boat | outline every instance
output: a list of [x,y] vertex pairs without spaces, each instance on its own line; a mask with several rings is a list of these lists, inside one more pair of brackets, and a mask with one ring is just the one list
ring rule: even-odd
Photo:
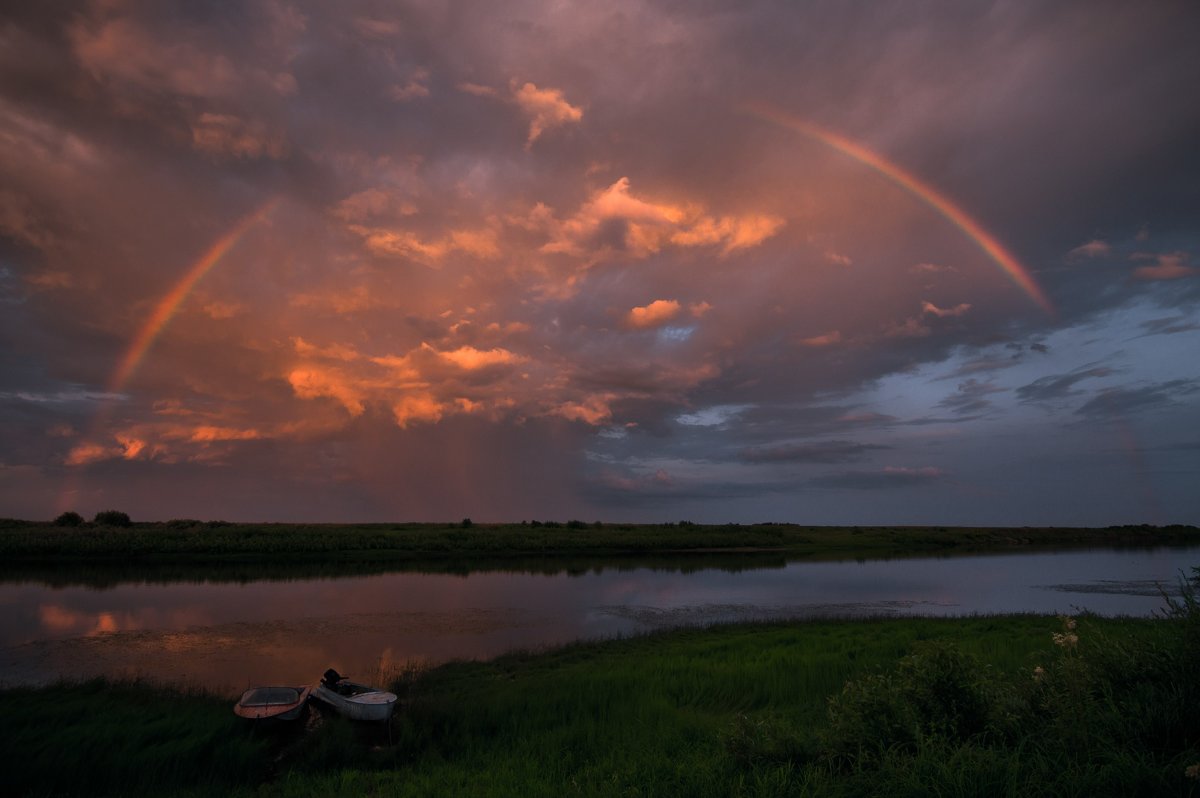
[[311,686],[306,685],[301,687],[279,686],[253,687],[245,691],[235,706],[234,711],[237,716],[253,720],[293,720],[299,717],[311,692]]
[[324,675],[321,681],[312,688],[311,696],[330,706],[342,715],[355,720],[370,721],[386,721],[392,715],[397,699],[396,694],[373,687],[354,682],[330,668]]

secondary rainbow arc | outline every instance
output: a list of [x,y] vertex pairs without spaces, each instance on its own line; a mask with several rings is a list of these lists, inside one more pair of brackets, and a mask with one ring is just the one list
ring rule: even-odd
[[858,142],[805,120],[761,104],[748,103],[739,107],[745,112],[755,117],[780,126],[820,142],[873,169],[923,202],[954,225],[978,246],[1005,274],[1016,285],[1046,313],[1055,316],[1054,306],[1031,274],[1010,251],[964,210],[935,188],[908,171]]
[[273,198],[240,220],[208,248],[191,266],[159,302],[136,334],[120,360],[117,367],[109,381],[108,390],[112,393],[119,392],[141,363],[162,331],[171,320],[198,282],[224,258],[248,232],[266,217],[278,203],[278,198]]

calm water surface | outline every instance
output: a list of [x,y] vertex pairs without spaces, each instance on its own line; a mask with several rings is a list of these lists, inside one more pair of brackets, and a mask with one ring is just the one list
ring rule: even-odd
[[0,583],[0,684],[40,683],[62,676],[137,675],[234,692],[249,684],[313,682],[327,667],[367,679],[407,662],[431,664],[453,658],[487,657],[518,648],[532,648],[578,639],[630,634],[667,626],[737,620],[870,615],[952,615],[1009,612],[1072,613],[1086,609],[1101,614],[1150,615],[1164,606],[1157,585],[1175,586],[1180,573],[1200,564],[1200,549],[1100,550],[909,560],[788,564],[783,567],[739,571],[599,568],[575,575],[491,571],[460,575],[410,573],[242,583],[123,583],[110,588],[56,587],[36,581]]

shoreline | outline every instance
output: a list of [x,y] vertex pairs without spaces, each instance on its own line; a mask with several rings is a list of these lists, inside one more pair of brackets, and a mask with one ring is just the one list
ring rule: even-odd
[[719,557],[734,560],[772,557],[793,560],[883,559],[1083,548],[1138,548],[1200,545],[1200,529],[1194,526],[1050,527],[818,527],[787,524],[723,525],[671,524],[473,524],[469,526],[445,524],[241,524],[189,521],[139,523],[128,527],[85,526],[60,528],[48,523],[0,521],[0,560],[11,570],[102,563],[152,565],[368,564],[401,567],[430,563],[440,567],[502,565],[507,560],[535,560],[550,564],[559,560]]

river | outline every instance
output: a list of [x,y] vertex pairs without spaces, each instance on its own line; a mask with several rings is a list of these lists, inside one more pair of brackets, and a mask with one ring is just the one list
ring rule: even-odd
[[637,633],[677,625],[788,618],[976,614],[1019,612],[1148,616],[1165,607],[1160,588],[1175,589],[1181,572],[1200,564],[1200,547],[1140,549],[1101,549],[956,557],[829,562],[780,562],[773,567],[705,567],[681,557],[677,566],[642,567],[619,562],[572,570],[488,570],[454,574],[411,571],[323,577],[213,579],[178,576],[167,579],[72,580],[70,573],[6,576],[0,583],[0,685],[37,684],[63,677],[137,676],[233,693],[251,684],[300,684],[314,681],[328,666],[363,679],[381,679],[398,667],[433,664],[451,659],[491,657],[510,650]]

